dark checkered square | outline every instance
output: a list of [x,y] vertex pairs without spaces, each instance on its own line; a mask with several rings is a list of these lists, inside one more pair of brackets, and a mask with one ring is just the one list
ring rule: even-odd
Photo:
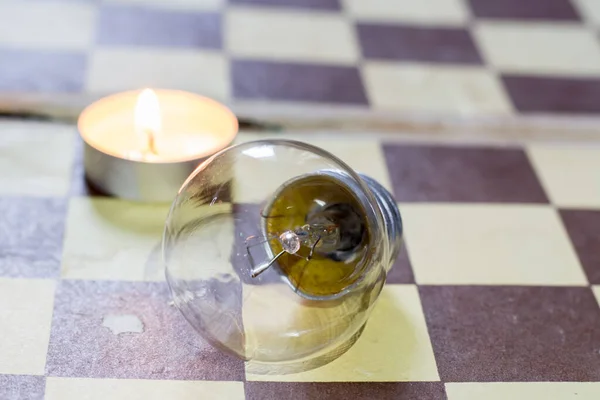
[[269,382],[245,382],[246,400],[303,400],[320,399],[343,400],[347,399],[358,400],[394,400],[398,399],[407,400],[445,400],[446,396],[443,384],[439,382],[366,383],[334,382],[329,383]]
[[221,18],[219,14],[213,13],[179,12],[137,7],[103,6],[100,13],[97,42],[103,45],[147,46],[185,48],[221,48],[222,43],[221,26]]
[[513,103],[518,111],[525,113],[545,112],[554,113],[578,113],[587,114],[600,112],[600,79],[577,77],[554,77],[507,75],[503,75],[502,80]]
[[520,149],[482,148],[384,145],[384,151],[396,200],[400,202],[498,202],[543,203],[548,201],[525,153]]
[[414,283],[414,275],[412,269],[408,252],[405,243],[403,243],[399,254],[391,269],[388,273],[387,277],[386,282],[391,284]]
[[232,67],[233,91],[235,97],[243,99],[261,99],[284,100],[355,104],[367,104],[367,100],[358,69],[353,67],[282,63],[242,60],[233,60]]
[[[244,374],[242,361],[231,358],[205,343],[174,307],[169,305],[170,300],[166,284],[162,283],[102,282],[86,281],[62,281],[57,291],[47,362],[47,374],[51,376],[74,377],[192,380],[242,380]],[[102,324],[107,315],[128,315],[137,317],[143,325],[143,333],[116,333]]]
[[40,278],[55,277],[59,275],[62,250],[64,223],[66,212],[66,201],[62,199],[7,197],[0,199],[0,276],[34,278]]
[[0,399],[5,400],[42,400],[44,396],[45,378],[41,376],[17,375],[0,375]]
[[482,60],[468,30],[455,28],[431,28],[407,26],[364,24],[359,24],[357,28],[363,56],[372,59],[381,59],[430,62],[474,64],[481,64]]
[[85,53],[71,52],[6,49],[0,48],[0,91],[9,92],[79,92],[83,90],[87,62]]
[[572,242],[576,250],[580,261],[586,273],[588,280],[591,284],[600,284],[600,211],[582,210],[561,210],[560,213],[564,224],[568,232]]
[[600,381],[600,309],[590,289],[586,287],[526,287],[456,286],[452,287],[436,286],[422,286],[419,291],[441,379],[446,382],[478,382],[543,381]]
[[539,20],[558,20],[575,21],[579,20],[578,14],[569,0],[469,0],[471,8],[475,16],[481,18],[506,19]]

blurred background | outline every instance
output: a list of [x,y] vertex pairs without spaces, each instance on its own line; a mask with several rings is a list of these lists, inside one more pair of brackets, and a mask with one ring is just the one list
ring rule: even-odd
[[354,108],[409,113],[432,113],[450,115],[594,114],[600,112],[600,1],[596,0],[0,0],[0,97],[5,102],[23,95],[61,96],[86,94],[97,95],[144,87],[183,89],[209,96],[225,103],[250,102]]

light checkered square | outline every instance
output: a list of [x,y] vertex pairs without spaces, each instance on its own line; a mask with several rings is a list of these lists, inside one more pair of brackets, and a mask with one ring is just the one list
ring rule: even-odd
[[50,327],[54,300],[55,282],[50,280],[32,279],[20,279],[0,278],[0,338],[0,374],[25,375],[44,375],[48,342],[50,334]]
[[157,49],[100,47],[95,49],[90,58],[86,87],[89,91],[102,93],[138,89],[146,87],[166,87],[194,92],[223,101],[230,98],[229,64],[222,54],[212,51],[171,49],[161,50]]
[[168,205],[141,204],[109,198],[72,197],[66,223],[61,276],[68,279],[105,280],[127,280],[131,281],[152,280],[164,280],[164,274],[160,246],[164,224],[168,210]]
[[86,50],[91,46],[94,34],[97,11],[96,7],[89,3],[75,3],[68,1],[37,2],[25,3],[18,1],[2,1],[0,5],[0,46],[4,47],[27,48],[41,50]]
[[548,206],[494,205],[484,205],[400,204],[406,231],[406,241],[417,283],[421,284],[470,285],[586,285],[587,281],[574,250],[555,210]]
[[469,17],[469,11],[464,1],[460,0],[423,0],[419,1],[405,0],[372,0],[367,2],[360,0],[342,0],[346,10],[354,19],[362,21],[383,22],[403,22],[416,24],[445,26],[452,25],[461,26],[467,22]]
[[491,67],[506,73],[514,73],[544,75],[581,76],[600,76],[600,45],[594,32],[578,25],[565,25],[534,23],[527,24],[508,22],[482,22],[477,24],[474,31],[483,55]]
[[[439,378],[418,294],[415,285],[389,285],[384,288],[379,301],[368,322],[361,338],[349,351],[331,363],[313,370],[296,374],[282,375],[255,375],[247,370],[247,380],[305,382],[327,382],[331,381],[352,382],[438,381]],[[272,302],[272,306],[277,308],[277,302]],[[276,366],[273,372],[277,371]]]
[[465,115],[492,113],[493,114],[510,114],[511,106],[502,87],[495,76],[485,69],[477,67],[442,66],[370,61],[365,64],[362,71],[370,103],[376,108],[390,110],[400,107],[407,110],[417,112],[441,112],[445,110],[450,110],[454,113]]
[[544,187],[553,203],[557,206],[579,208],[600,208],[600,149],[596,146],[559,147],[550,145],[551,146],[533,146],[529,148],[528,154],[539,175]]
[[307,61],[315,63],[352,64],[358,60],[359,53],[351,23],[340,15],[334,13],[304,12],[306,13],[274,10],[262,11],[239,7],[228,9],[227,15],[225,40],[228,52],[236,57],[247,58],[258,58],[268,60],[291,61]]
[[3,126],[3,131],[0,137],[0,195],[22,195],[38,197],[53,196],[65,196],[69,190],[71,170],[74,156],[74,129],[62,127],[48,133],[42,125],[28,124],[26,128],[26,134],[22,134],[24,129],[17,124],[8,123]]

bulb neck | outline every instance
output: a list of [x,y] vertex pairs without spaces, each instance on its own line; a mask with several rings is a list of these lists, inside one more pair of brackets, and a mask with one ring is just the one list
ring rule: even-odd
[[385,267],[388,272],[398,256],[401,248],[403,229],[403,225],[400,213],[395,200],[389,191],[374,179],[366,175],[358,173],[359,175],[371,191],[381,212],[390,247],[390,259]]

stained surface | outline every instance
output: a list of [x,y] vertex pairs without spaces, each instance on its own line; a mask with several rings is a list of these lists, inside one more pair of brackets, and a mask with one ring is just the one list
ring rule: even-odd
[[[404,237],[402,249],[361,338],[345,355],[319,369],[291,375],[255,375],[240,361],[223,354],[202,340],[173,306],[161,270],[159,242],[167,206],[133,203],[88,192],[82,174],[81,143],[59,126],[31,124],[3,124],[3,152],[16,161],[31,160],[30,148],[56,148],[61,157],[35,157],[41,168],[28,168],[32,161],[17,165],[20,185],[14,179],[14,169],[0,169],[0,223],[0,398],[38,398],[78,399],[84,393],[100,398],[146,392],[149,398],[165,393],[182,400],[205,392],[236,399],[347,398],[463,399],[480,398],[487,393],[549,393],[600,398],[600,330],[598,238],[600,199],[593,183],[600,166],[600,151],[592,146],[531,145],[527,147],[441,145],[377,142],[366,136],[347,140],[341,145],[330,139],[314,139],[311,144],[326,148],[354,167],[376,178],[396,196],[403,219]],[[221,288],[234,297],[241,293],[240,286],[254,284],[248,273],[244,237],[257,233],[262,204],[237,204],[222,230],[239,233],[216,250],[241,278],[237,285]],[[263,285],[277,282],[277,276],[267,272],[259,278]]]

